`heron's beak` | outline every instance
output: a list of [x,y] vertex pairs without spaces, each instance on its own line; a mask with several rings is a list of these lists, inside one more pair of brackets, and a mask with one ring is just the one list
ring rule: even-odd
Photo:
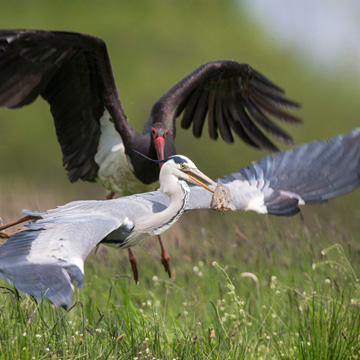
[[[160,136],[154,140],[154,143],[157,154],[158,161],[159,160],[164,160],[164,153],[165,141],[164,137]],[[160,163],[160,168],[162,167],[163,163]]]
[[214,193],[214,190],[209,187],[206,183],[216,186],[216,183],[211,179],[200,171],[200,170],[192,168],[191,168],[184,171],[188,176],[188,181],[194,184],[199,185],[211,192]]

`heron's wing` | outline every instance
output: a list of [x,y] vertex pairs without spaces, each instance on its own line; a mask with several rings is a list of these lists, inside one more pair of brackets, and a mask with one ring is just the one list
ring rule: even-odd
[[134,212],[148,211],[152,204],[144,205],[145,200],[136,204],[127,197],[114,200],[100,201],[83,201],[73,202],[55,209],[43,213],[26,211],[25,214],[41,217],[40,219],[25,225],[24,229],[13,236],[0,248],[0,275],[15,286],[21,292],[28,293],[37,299],[46,298],[58,306],[69,307],[73,293],[72,281],[76,281],[79,287],[83,284],[84,260],[93,248],[97,244],[115,229],[126,238],[134,228],[133,219]]
[[157,122],[163,122],[175,137],[175,118],[183,112],[181,126],[188,129],[193,123],[193,132],[196,137],[201,136],[206,117],[207,117],[209,134],[212,139],[217,139],[219,131],[224,141],[232,143],[234,133],[247,143],[256,147],[272,151],[278,150],[274,144],[260,131],[259,126],[269,134],[280,140],[291,143],[293,139],[274,123],[271,118],[288,123],[297,123],[301,120],[283,110],[287,108],[298,108],[300,105],[284,97],[284,91],[261,74],[246,64],[242,64],[229,60],[207,62],[181,80],[169,90],[154,104],[148,125]]
[[94,160],[94,156],[97,151],[100,134],[100,120],[106,107],[118,131],[121,123],[123,133],[133,131],[128,124],[117,90],[113,76],[110,62],[105,43],[99,38],[84,34],[70,32],[30,30],[0,30],[0,107],[17,108],[32,103],[40,94],[50,105],[51,111],[54,118],[57,135],[63,154],[63,162],[71,182],[80,179],[89,180],[97,174],[98,166]]
[[[221,180],[230,190],[233,200],[233,204],[237,210],[252,210],[262,213],[268,213],[278,215],[293,215],[299,211],[299,205],[322,202],[349,192],[353,190],[360,185],[360,128],[356,128],[347,134],[336,136],[328,140],[320,140],[298,146],[293,149],[262,158],[258,162],[225,177]],[[210,208],[211,194],[198,187],[193,187],[187,209]]]

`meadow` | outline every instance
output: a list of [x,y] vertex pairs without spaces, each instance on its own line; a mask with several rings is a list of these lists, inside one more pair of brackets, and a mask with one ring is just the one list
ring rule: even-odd
[[[160,253],[156,239],[147,239],[135,249],[139,264],[140,280],[137,286],[133,280],[127,252],[101,246],[90,254],[86,262],[84,288],[75,291],[73,306],[68,311],[56,308],[46,302],[37,303],[0,279],[0,359],[312,359],[358,359],[360,355],[360,241],[360,190],[325,204],[304,207],[300,215],[285,219],[242,212],[220,213],[205,210],[186,213],[163,237],[171,257],[173,278],[169,280],[160,262]],[[309,63],[293,48],[284,48],[276,38],[268,38],[256,21],[244,14],[236,1],[159,1],[119,2],[107,1],[86,3],[80,0],[55,2],[19,0],[2,5],[0,20],[2,28],[36,28],[80,31],[100,36],[106,40],[121,98],[132,125],[140,131],[154,101],[175,82],[205,61],[229,58],[248,63],[285,89],[289,97],[302,103],[303,109],[297,114],[305,119],[302,126],[284,128],[300,143],[344,133],[359,125],[359,87],[356,74],[351,67],[351,59],[344,59],[343,68],[330,69]],[[61,155],[47,104],[41,100],[19,111],[0,109],[0,216],[5,223],[18,217],[22,208],[45,210],[77,199],[104,199],[104,192],[98,185],[81,183],[69,184],[61,164]],[[187,155],[208,175],[215,178],[231,172],[261,157],[266,153],[248,148],[239,140],[232,145],[210,141],[205,133],[200,141],[178,126],[176,142],[178,152]]]
[[148,239],[135,249],[139,262],[140,280],[138,285],[134,284],[126,252],[101,246],[88,257],[85,268],[85,284],[83,289],[76,290],[73,305],[69,310],[59,309],[46,302],[37,303],[28,297],[18,293],[5,282],[1,280],[0,309],[0,359],[280,359],[357,359],[360,353],[360,307],[359,260],[360,248],[358,236],[360,230],[359,211],[350,214],[348,210],[359,197],[356,192],[328,204],[309,206],[299,215],[289,218],[279,218],[248,213],[220,213],[208,211],[195,211],[185,214],[179,222],[163,236],[170,254],[173,278],[168,278],[161,265],[157,239]]

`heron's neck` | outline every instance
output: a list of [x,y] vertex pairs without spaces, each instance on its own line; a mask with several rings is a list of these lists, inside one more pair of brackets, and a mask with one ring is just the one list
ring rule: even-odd
[[167,186],[161,186],[159,191],[161,191],[170,197],[170,203],[168,207],[164,210],[160,212],[152,214],[146,221],[150,226],[148,227],[153,229],[149,235],[156,235],[160,234],[165,231],[173,225],[180,217],[183,213],[187,204],[189,197],[190,193],[190,189],[186,182],[178,179],[173,175],[172,178],[168,178],[164,181],[160,181]]

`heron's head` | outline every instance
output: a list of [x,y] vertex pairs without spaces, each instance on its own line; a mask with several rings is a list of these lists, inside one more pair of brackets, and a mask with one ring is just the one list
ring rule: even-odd
[[[160,123],[154,123],[151,129],[151,140],[155,148],[157,155],[158,160],[164,160],[164,156],[165,140],[168,134],[168,130],[164,124],[159,122]],[[160,169],[164,163],[160,163]]]
[[213,180],[200,171],[196,166],[190,159],[185,156],[181,155],[175,155],[166,159],[164,162],[160,172],[160,184],[163,184],[162,177],[166,177],[168,175],[174,175],[176,178],[185,180],[190,183],[201,186],[210,191],[215,192],[206,184],[216,185]]

